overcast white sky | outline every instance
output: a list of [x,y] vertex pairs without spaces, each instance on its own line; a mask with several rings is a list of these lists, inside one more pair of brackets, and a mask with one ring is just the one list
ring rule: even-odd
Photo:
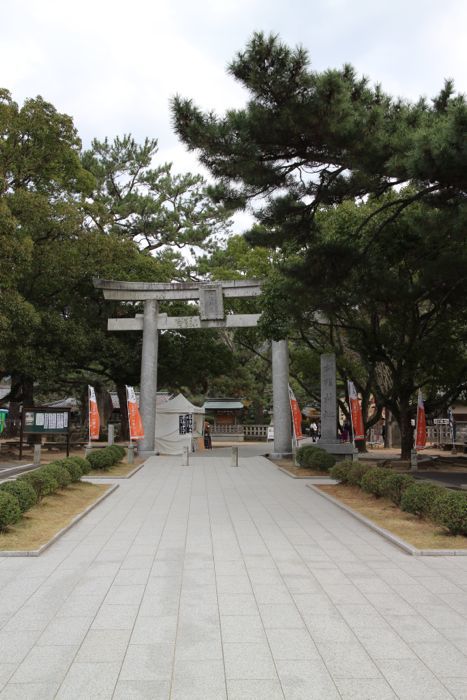
[[421,94],[431,97],[439,91],[445,77],[454,77],[458,91],[467,92],[467,2],[462,0],[243,0],[81,0],[0,0],[0,86],[8,88],[17,102],[40,94],[59,110],[72,115],[85,146],[95,137],[102,138],[130,132],[140,141],[146,136],[158,138],[161,160],[171,160],[178,171],[196,170],[196,157],[185,152],[171,129],[169,98],[177,93],[192,98],[201,107],[222,112],[228,107],[242,106],[247,96],[226,72],[226,66],[255,30],[278,33],[286,43],[307,47],[314,68],[340,67],[346,61],[392,94],[417,99]]

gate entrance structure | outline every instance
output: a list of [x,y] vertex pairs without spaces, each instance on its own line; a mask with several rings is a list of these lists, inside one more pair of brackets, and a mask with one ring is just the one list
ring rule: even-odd
[[[259,280],[240,280],[203,283],[168,283],[132,282],[94,279],[94,286],[103,291],[105,299],[117,301],[144,301],[144,314],[139,314],[132,318],[112,318],[108,320],[108,331],[132,331],[139,330],[143,332],[140,392],[140,410],[144,427],[145,437],[140,442],[140,452],[145,455],[154,454],[156,413],[158,330],[184,330],[193,329],[255,327],[261,314],[226,314],[224,310],[224,298],[255,297],[262,293]],[[272,341],[273,405],[275,429],[274,452],[278,455],[291,453],[291,427],[288,391],[288,354],[287,341]],[[200,316],[173,317],[159,313],[159,301],[194,300],[199,302]]]

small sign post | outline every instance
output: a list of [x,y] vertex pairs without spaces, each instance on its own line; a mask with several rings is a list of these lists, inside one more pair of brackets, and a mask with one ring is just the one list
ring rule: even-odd
[[35,434],[45,435],[62,434],[66,434],[66,445],[67,457],[69,456],[70,438],[70,409],[66,408],[52,408],[44,407],[32,407],[28,408],[24,407],[22,412],[20,434],[20,444],[19,457],[22,458],[23,439],[24,435]]

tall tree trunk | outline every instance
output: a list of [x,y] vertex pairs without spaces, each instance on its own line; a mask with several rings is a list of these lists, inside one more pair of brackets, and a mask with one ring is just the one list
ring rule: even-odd
[[22,377],[18,374],[11,374],[11,382],[9,406],[9,413],[8,417],[9,427],[8,432],[3,436],[14,437],[19,436],[20,430],[21,407],[22,399]]
[[399,424],[401,435],[401,459],[406,460],[410,460],[411,455],[411,451],[413,448],[413,427],[411,423],[411,413],[408,398],[402,398],[400,402],[400,411]]
[[127,405],[126,388],[124,384],[117,384],[117,392],[119,401],[121,422],[120,425],[120,440],[126,441],[129,440],[129,429],[128,414]]

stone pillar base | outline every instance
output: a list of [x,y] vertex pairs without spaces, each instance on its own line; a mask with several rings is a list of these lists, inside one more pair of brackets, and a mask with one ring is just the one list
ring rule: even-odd
[[339,460],[347,459],[348,458],[355,459],[355,456],[358,455],[358,450],[354,447],[352,443],[346,443],[323,441],[319,440],[318,442],[314,443],[314,446],[318,447],[325,450],[331,454]]

